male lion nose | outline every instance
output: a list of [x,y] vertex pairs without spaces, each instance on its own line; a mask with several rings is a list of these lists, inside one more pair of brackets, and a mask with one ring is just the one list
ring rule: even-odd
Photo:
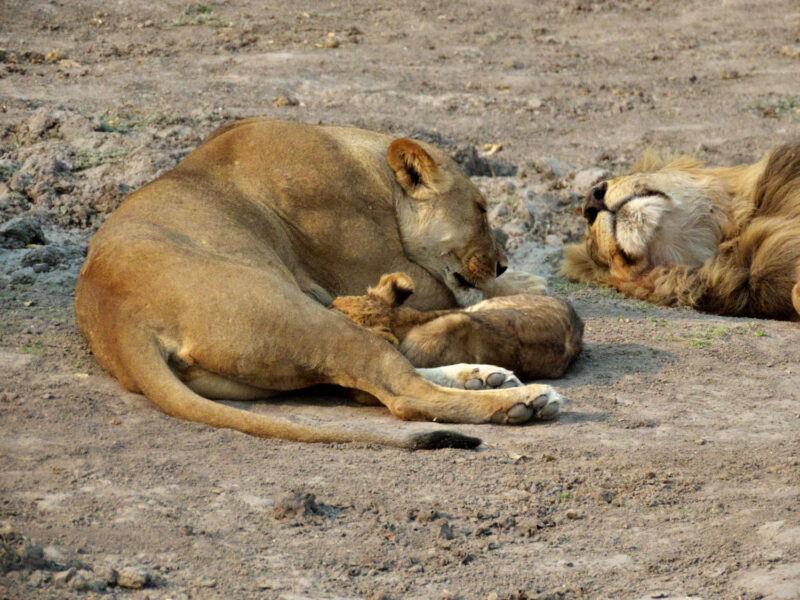
[[507,269],[508,268],[506,264],[502,264],[498,261],[496,268],[496,276],[499,276],[498,277],[504,273]]
[[602,210],[607,210],[604,200],[607,188],[607,182],[603,182],[592,189],[587,195],[584,201],[583,210],[583,215],[590,227],[594,222],[598,214]]

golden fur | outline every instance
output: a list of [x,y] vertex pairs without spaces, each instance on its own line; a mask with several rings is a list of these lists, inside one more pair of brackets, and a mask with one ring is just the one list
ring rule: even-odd
[[584,215],[588,223],[584,242],[566,247],[561,273],[574,280],[610,286],[633,297],[664,305],[685,305],[704,311],[725,315],[795,320],[800,317],[800,144],[783,146],[752,165],[711,169],[685,157],[662,163],[650,155],[629,174],[606,181],[590,191],[584,203]]
[[583,323],[569,304],[551,297],[528,294],[521,294],[485,300],[465,309],[419,311],[403,304],[414,292],[414,281],[404,273],[393,273],[382,277],[378,285],[362,296],[343,296],[334,300],[331,307],[344,313],[354,322],[375,332],[398,347],[414,366],[423,368],[456,363],[487,363],[510,369],[520,378],[527,379],[560,377],[582,348]]
[[[386,432],[373,434],[300,425],[211,401],[215,398],[247,400],[318,384],[333,384],[373,395],[399,418],[476,423],[517,423],[558,412],[559,396],[548,385],[502,390],[470,391],[436,385],[418,373],[399,351],[327,308],[335,296],[360,292],[388,268],[409,272],[417,283],[416,308],[437,309],[467,304],[484,296],[541,288],[541,279],[505,273],[506,259],[490,233],[484,197],[446,154],[427,144],[352,128],[324,127],[249,118],[220,128],[172,170],[127,198],[94,236],[78,279],[75,302],[77,322],[100,364],[130,390],[143,392],[164,411],[177,417],[262,436],[312,442],[366,441],[406,447],[473,446],[479,440],[438,432],[403,439]],[[439,369],[436,380],[457,387],[473,369],[460,365]]]

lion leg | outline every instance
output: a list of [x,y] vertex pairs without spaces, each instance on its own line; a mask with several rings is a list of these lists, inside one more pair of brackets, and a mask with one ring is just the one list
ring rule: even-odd
[[[397,417],[406,420],[427,420],[456,423],[500,423],[517,424],[533,419],[551,419],[558,413],[563,399],[552,387],[545,385],[522,386],[509,370],[487,365],[455,365],[418,372],[398,350],[370,332],[354,324],[342,315],[321,309],[317,315],[299,320],[300,329],[292,337],[297,345],[314,347],[315,356],[322,359],[317,368],[328,375],[325,382],[363,391],[375,397]],[[340,349],[358,349],[344,352]]]
[[798,314],[795,320],[800,320],[800,280],[794,286],[792,290],[792,302],[795,310]]

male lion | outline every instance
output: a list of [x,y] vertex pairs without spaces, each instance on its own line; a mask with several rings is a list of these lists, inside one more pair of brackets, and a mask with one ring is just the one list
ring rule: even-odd
[[588,226],[584,242],[566,247],[562,272],[571,279],[611,286],[630,296],[665,305],[683,305],[723,315],[800,320],[800,144],[782,146],[752,165],[707,169],[698,162],[683,156],[665,164],[654,157],[646,157],[631,174],[609,180],[592,189],[585,199],[583,211]]
[[[127,198],[94,236],[78,280],[75,303],[78,324],[100,364],[130,390],[142,392],[169,415],[262,436],[309,442],[365,441],[405,447],[475,446],[480,440],[442,431],[403,438],[303,426],[215,402],[209,399],[253,399],[317,384],[334,384],[373,395],[398,418],[463,423],[517,423],[556,414],[561,398],[549,385],[533,385],[508,389],[464,390],[474,367],[459,365],[437,369],[435,380],[461,389],[437,385],[421,376],[397,349],[327,307],[335,296],[361,291],[388,268],[409,272],[417,283],[416,306],[421,309],[447,308],[489,296],[542,288],[540,277],[505,272],[507,262],[488,229],[485,198],[447,155],[428,144],[355,129],[247,119],[220,128],[172,170]],[[478,365],[478,376],[483,383],[497,368]]]
[[[430,311],[419,311],[403,304],[414,292],[414,281],[403,272],[383,275],[378,285],[362,296],[343,296],[334,300],[332,308],[341,311],[356,323],[373,331],[398,347],[414,366],[423,368],[456,363],[488,363],[509,369],[517,376],[527,379],[560,377],[582,348],[583,323],[570,304],[551,297],[529,294],[521,294],[484,300],[468,308]],[[512,387],[520,384],[517,378],[498,371],[486,379],[494,387]],[[481,386],[479,378],[466,382],[466,387]]]

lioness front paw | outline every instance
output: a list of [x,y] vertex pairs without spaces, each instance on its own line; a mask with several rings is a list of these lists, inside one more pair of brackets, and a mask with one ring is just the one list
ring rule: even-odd
[[522,271],[514,270],[510,269],[487,284],[483,290],[486,297],[490,297],[505,296],[524,293],[537,294],[542,294],[546,293],[547,287],[546,281],[543,277]]
[[433,368],[423,368],[417,369],[418,373],[430,381],[441,386],[474,391],[479,390],[518,387],[523,385],[511,370],[491,365],[462,364]]
[[532,420],[550,420],[557,416],[564,402],[563,397],[550,386],[544,385],[528,385],[518,391],[522,393],[528,392],[528,397],[513,405],[507,411],[498,411],[492,417],[491,422],[499,424],[520,424]]

